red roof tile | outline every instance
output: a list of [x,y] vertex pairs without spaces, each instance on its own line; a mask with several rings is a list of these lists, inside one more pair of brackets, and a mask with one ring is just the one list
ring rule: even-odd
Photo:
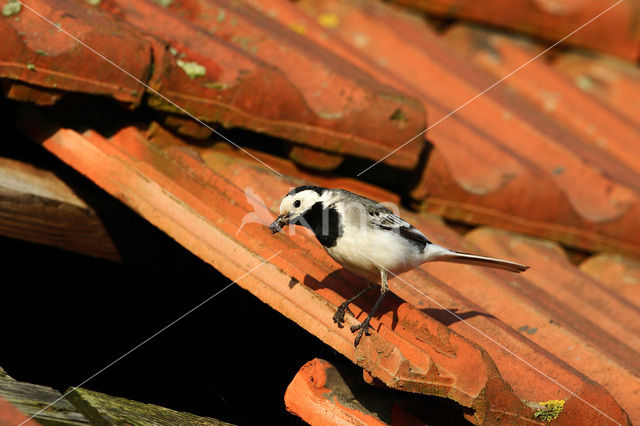
[[531,266],[527,273],[510,281],[506,286],[497,291],[486,284],[482,286],[483,295],[479,297],[468,291],[463,292],[489,312],[524,334],[530,339],[607,388],[611,393],[626,409],[633,420],[640,417],[640,407],[635,402],[640,394],[640,310],[594,280],[586,276],[570,263],[560,248],[548,242],[486,229],[479,229],[468,234],[466,238],[487,255],[512,259]]
[[554,58],[553,64],[557,70],[569,77],[578,88],[602,102],[609,108],[632,123],[637,127],[640,126],[640,69],[637,64],[591,53],[566,52]]
[[[588,162],[596,165],[608,176],[635,189],[640,188],[640,129],[617,115],[601,102],[578,89],[569,79],[542,60],[532,62],[513,75],[504,83],[525,97],[556,122],[577,136],[580,142],[569,147]],[[503,78],[536,55],[540,50],[537,46],[519,39],[511,38],[484,30],[458,25],[448,30],[445,36],[456,52],[463,54],[479,67],[499,79]]]
[[[58,100],[60,93],[51,89],[106,95],[137,106],[146,89],[138,80],[150,87],[148,102],[151,107],[173,114],[183,114],[187,111],[205,122],[216,122],[228,127],[241,127],[291,140],[330,153],[346,154],[377,160],[394,148],[396,141],[410,138],[424,129],[425,117],[421,103],[377,82],[368,75],[248,6],[230,2],[184,2],[165,8],[152,3],[103,1],[97,9],[85,3],[57,0],[54,5],[37,1],[28,5],[50,21],[63,25],[64,34],[24,6],[15,19],[1,19],[0,32],[7,41],[0,53],[0,76],[14,81],[5,81],[5,92],[14,99],[50,105]],[[390,165],[406,168],[415,167],[424,144],[420,141],[387,160]],[[78,44],[69,35],[73,35],[103,57]],[[105,57],[127,73],[105,62]],[[178,103],[180,109],[166,100]]]
[[[383,327],[376,321],[378,331],[355,348],[349,327],[339,328],[332,321],[335,306],[354,290],[343,278],[330,273],[333,267],[318,245],[307,236],[293,240],[285,236],[272,237],[265,226],[253,232],[236,233],[243,215],[251,211],[245,200],[244,186],[250,185],[272,206],[291,185],[289,181],[277,178],[265,168],[236,161],[223,161],[223,170],[208,168],[184,146],[154,146],[134,128],[126,128],[108,140],[91,130],[83,135],[62,129],[43,141],[44,146],[122,200],[189,249],[227,275],[236,279],[283,249],[288,253],[272,260],[238,283],[392,387],[409,391],[446,396],[466,406],[475,408],[478,419],[504,412],[524,414],[530,412],[510,391],[483,350],[397,298],[389,298],[384,309],[396,312],[401,327],[390,327],[396,320],[385,314]],[[350,317],[346,322],[355,324],[356,320]],[[363,313],[354,308],[358,317]]]
[[640,261],[616,255],[606,254],[600,254],[589,258],[582,262],[580,266],[581,270],[598,281],[620,297],[632,304],[638,309],[640,309]]
[[[590,251],[606,250],[640,257],[638,125],[632,93],[640,87],[637,67],[561,54],[552,65],[536,60],[481,97],[474,97],[535,55],[537,46],[456,25],[441,37],[419,19],[385,3],[331,1],[309,2],[190,0],[171,3],[168,8],[142,1],[104,0],[99,8],[58,0],[52,3],[28,3],[56,22],[203,120],[279,136],[293,142],[288,156],[300,164],[331,171],[351,155],[376,161],[424,129],[425,112],[412,95],[423,103],[432,128],[426,136],[433,145],[425,164],[419,164],[424,142],[421,136],[384,161],[391,165],[414,169],[419,184],[400,183],[427,211],[470,224],[486,224],[540,236]],[[375,332],[354,349],[352,333],[332,323],[333,309],[364,284],[337,267],[308,234],[271,236],[261,223],[271,219],[284,192],[307,182],[354,191],[374,199],[399,202],[399,195],[353,179],[305,172],[288,160],[253,150],[248,151],[287,176],[277,178],[270,170],[226,145],[189,145],[157,125],[124,128],[107,138],[92,129],[80,134],[25,110],[18,116],[26,133],[229,277],[310,332],[389,387],[449,398],[468,408],[468,419],[476,423],[535,423],[530,403],[556,399],[567,401],[556,424],[608,424],[606,416],[623,425],[640,421],[637,397],[640,393],[638,267],[634,261],[606,254],[587,259],[578,270],[557,245],[490,229],[478,229],[463,238],[429,214],[401,213],[434,241],[462,251],[481,252],[530,264],[532,269],[520,276],[466,266],[433,262],[391,281],[392,295],[372,322]],[[0,75],[5,93],[15,99],[51,106],[68,90],[110,96],[135,106],[143,100],[140,86],[23,9],[18,19],[0,19],[0,34],[10,42],[0,49]],[[528,25],[528,31],[554,37],[603,6],[593,0],[579,3],[536,2],[498,13],[465,2],[455,14],[508,26]],[[287,405],[305,419],[376,422],[370,414],[325,397],[334,385],[325,379],[331,366],[316,360],[301,370],[288,391]],[[615,44],[615,54],[636,55],[640,33],[629,28],[628,0],[576,36],[576,43],[600,48]],[[165,124],[193,137],[207,137],[212,129],[196,126],[180,111],[152,93],[146,98],[150,106],[166,113]],[[362,319],[374,300],[362,298],[346,322]],[[249,191],[267,202],[261,212],[253,211]],[[429,2],[435,12],[451,1]],[[463,105],[453,116],[438,121]]]
[[[510,412],[515,423],[526,423],[533,412],[519,400],[538,401],[550,399],[567,399],[563,412],[567,419],[580,417],[589,421],[603,421],[602,415],[525,365],[515,361],[505,348],[528,360],[584,399],[621,423],[627,423],[625,414],[605,390],[498,320],[483,315],[481,309],[441,281],[421,270],[404,274],[408,283],[418,283],[420,291],[437,300],[435,305],[396,280],[391,285],[393,291],[415,306],[426,310],[429,316],[394,297],[390,297],[373,323],[375,332],[355,348],[348,327],[340,329],[332,322],[333,309],[357,288],[350,275],[331,273],[336,268],[317,243],[307,235],[272,237],[264,226],[247,225],[247,232],[236,233],[242,217],[253,209],[246,204],[243,188],[249,184],[274,210],[281,196],[295,183],[287,179],[280,179],[252,160],[234,160],[204,148],[192,148],[185,145],[149,141],[136,129],[126,128],[108,140],[91,131],[81,135],[63,128],[42,141],[44,146],[126,203],[199,256],[233,279],[243,276],[265,258],[271,262],[242,279],[238,283],[327,343],[391,387],[450,398],[475,410],[474,422],[490,422]],[[465,323],[454,323],[440,310],[444,307],[471,314]],[[439,276],[456,285],[468,268],[451,268]],[[426,227],[428,220],[415,223],[433,235],[454,234],[440,224]],[[514,393],[501,377],[487,353],[457,333],[483,345],[511,383]],[[364,311],[353,306],[356,319],[362,319]],[[372,301],[364,300],[361,307],[368,310]],[[494,345],[487,337],[500,342],[503,348]],[[448,328],[430,317],[444,321]],[[354,189],[344,181],[343,188]],[[271,259],[280,250],[286,252]],[[425,269],[432,272],[436,264]]]
[[17,80],[6,80],[2,79],[2,88],[4,93],[7,98],[24,102],[28,102],[40,105],[54,105],[62,96],[62,92],[54,89],[48,89],[43,87],[31,85]]
[[[638,5],[637,1],[624,1],[620,2],[595,0],[513,0],[508,3],[498,0],[485,2],[450,0],[395,0],[401,3],[417,7],[434,14],[448,18],[462,18],[480,21],[535,35],[552,42],[556,42],[592,20],[589,24],[569,38],[565,43],[587,47],[634,59],[640,54],[640,29],[634,22]],[[620,3],[594,21],[593,19],[616,3]]]
[[29,418],[21,412],[15,407],[1,397],[0,398],[0,425],[13,426],[20,424],[27,426],[37,426],[41,424],[34,420],[26,420]]
[[[416,288],[412,289],[400,282],[391,285],[392,291],[415,306],[422,306],[430,315],[479,344],[491,355],[503,375],[519,397],[528,401],[536,401],[547,396],[552,399],[572,398],[567,389],[574,391],[585,384],[579,385],[585,376],[567,365],[578,368],[580,364],[574,359],[567,359],[567,364],[556,358],[566,346],[566,341],[573,341],[577,351],[585,356],[593,351],[589,346],[589,339],[594,335],[582,336],[580,332],[562,327],[557,315],[561,308],[552,309],[556,302],[551,297],[545,300],[543,292],[534,292],[527,280],[529,271],[521,276],[514,276],[504,272],[491,271],[480,268],[442,263],[425,264],[420,270],[404,273],[402,278]],[[470,252],[481,252],[482,244],[469,246],[461,242],[457,234],[443,227],[439,222],[405,214],[407,218],[434,241],[459,250]],[[630,376],[627,368],[636,369],[631,351],[626,363],[618,364],[615,385],[619,391],[623,389]],[[593,364],[590,372],[611,364],[605,353],[597,356],[597,363]],[[443,308],[453,309],[465,322],[444,311]],[[515,254],[503,252],[502,256],[509,259],[519,259]],[[516,331],[525,325],[533,334]],[[551,383],[541,372],[557,380],[556,384]],[[586,399],[599,408],[605,401],[597,402]],[[606,335],[596,333],[596,339],[608,339]],[[585,388],[585,395],[592,393]],[[499,255],[487,250],[490,255]],[[516,359],[513,354],[517,355],[522,359]],[[550,345],[552,340],[557,346]],[[559,323],[554,325],[550,320]],[[427,300],[426,295],[433,300]]]
[[380,420],[376,414],[369,411],[364,407],[358,404],[344,382],[340,382],[340,375],[331,364],[324,360],[314,359],[303,366],[293,379],[285,394],[285,403],[288,410],[294,413],[310,424],[359,425],[382,425],[387,424]]
[[[224,1],[184,1],[165,8],[145,1],[102,1],[101,6],[143,31],[160,38],[176,50],[176,55],[164,55],[161,69],[156,68],[160,92],[202,120],[219,122],[228,127],[242,127],[305,144],[329,152],[347,154],[377,160],[394,147],[397,140],[409,138],[424,129],[424,112],[420,103],[378,83],[365,73],[327,52],[247,5]],[[389,161],[392,165],[409,168],[416,165],[423,144],[417,144]],[[179,61],[196,63],[204,67],[205,75],[199,78],[190,78],[179,66]],[[174,107],[155,96],[151,96],[151,105],[155,108],[175,111]]]
[[[0,37],[3,41],[0,45],[0,77],[28,83],[43,88],[110,96],[118,100],[135,105],[139,104],[145,91],[144,87],[128,75],[146,82],[150,71],[152,56],[152,43],[137,31],[125,24],[116,22],[111,16],[101,13],[86,3],[61,0],[46,1],[34,0],[24,4],[17,15],[0,19]],[[79,35],[82,42],[127,71],[127,75],[71,38],[69,34]],[[34,94],[25,94],[25,89],[13,88],[9,95],[20,100],[31,100]],[[52,23],[47,22],[28,8],[38,11]],[[51,23],[61,26],[63,32]]]
[[[635,217],[640,214],[637,194],[627,186],[639,187],[640,177],[614,161],[607,161],[576,135],[549,118],[533,106],[502,86],[498,86],[443,121],[438,121],[489,87],[496,81],[462,61],[422,22],[387,5],[378,3],[366,4],[327,0],[320,2],[299,2],[300,8],[315,20],[325,13],[334,14],[339,23],[322,42],[322,33],[310,30],[304,34],[359,65],[366,64],[366,70],[384,82],[418,96],[425,104],[431,123],[437,125],[428,131],[428,138],[434,145],[420,183],[412,192],[413,197],[423,201],[429,211],[457,220],[492,225],[551,238],[580,248],[609,249],[630,253],[640,253],[640,232],[635,224]],[[291,14],[282,14],[284,22],[296,22]],[[604,169],[620,178],[616,181],[603,173]],[[588,184],[574,185],[577,180]]]
[[[382,425],[391,424],[395,425],[416,426],[425,424],[425,419],[419,419],[406,409],[398,399],[398,395],[391,395],[387,392],[376,395],[377,389],[370,387],[364,391],[355,389],[354,378],[345,378],[343,373],[327,361],[316,358],[302,366],[288,387],[284,398],[288,410],[297,415],[311,425]],[[431,421],[439,413],[431,413]],[[365,385],[361,380],[360,385]]]

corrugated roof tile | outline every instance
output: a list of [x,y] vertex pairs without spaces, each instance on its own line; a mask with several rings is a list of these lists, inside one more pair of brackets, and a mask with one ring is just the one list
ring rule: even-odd
[[[617,343],[597,329],[593,334],[582,335],[585,331],[564,326],[557,316],[562,314],[562,308],[545,299],[545,293],[533,289],[527,278],[529,271],[521,276],[513,276],[504,272],[491,271],[480,268],[442,263],[423,264],[420,271],[409,271],[402,277],[416,288],[412,289],[400,282],[390,284],[393,291],[415,306],[423,306],[430,315],[479,344],[489,352],[503,375],[520,398],[530,401],[540,399],[542,394],[552,399],[570,398],[567,388],[575,391],[584,376],[572,368],[580,369],[579,360],[567,358],[567,365],[558,359],[569,341],[573,342],[577,353],[594,361],[590,339],[604,339],[611,344]],[[482,252],[477,247],[484,247],[485,242],[473,240],[474,245],[470,246],[462,242],[454,232],[445,228],[436,220],[428,220],[424,217],[405,214],[406,218],[436,242],[461,251]],[[608,366],[606,371],[616,372],[614,385],[620,396],[628,378],[633,382],[637,380],[629,370],[637,369],[632,350],[626,358],[626,362],[620,362],[612,368],[606,351],[595,355],[595,362],[586,374],[596,371],[600,377],[604,377],[603,364]],[[510,252],[495,253],[487,250],[487,254],[518,260],[519,256]],[[464,322],[443,310],[443,306],[453,310]],[[623,395],[628,409],[633,410],[633,404],[629,405],[630,394]],[[551,383],[540,371],[557,380],[556,384]],[[571,322],[572,318],[568,313],[564,319]],[[525,332],[517,330],[527,325]],[[589,401],[599,408],[598,402]],[[521,360],[516,359],[513,354],[520,356]],[[626,357],[618,351],[618,356]],[[434,300],[427,300],[426,295]]]
[[[244,187],[250,185],[272,208],[291,185],[290,181],[278,178],[262,166],[240,161],[220,161],[223,170],[208,167],[185,145],[164,147],[153,144],[134,128],[126,128],[107,140],[92,130],[81,134],[63,128],[41,141],[45,147],[133,208],[197,255],[211,263],[222,272],[235,278],[242,276],[266,258],[271,262],[237,283],[324,341],[391,387],[416,392],[445,396],[473,409],[477,423],[509,414],[515,423],[527,423],[532,411],[517,399],[498,373],[495,365],[482,349],[396,297],[390,297],[382,308],[389,313],[372,322],[377,331],[354,348],[353,336],[348,327],[339,328],[331,321],[335,307],[357,288],[348,277],[334,273],[334,267],[317,243],[305,234],[293,239],[286,236],[272,237],[265,226],[251,232],[237,232],[243,216],[252,210],[245,197]],[[365,313],[354,306],[353,310],[358,318]],[[288,254],[271,258],[283,249]],[[357,321],[348,316],[347,325]]]
[[[159,76],[159,91],[202,120],[221,123],[226,127],[243,127],[307,145],[332,153],[345,154],[377,160],[394,147],[397,140],[411,137],[424,129],[425,115],[419,102],[375,81],[370,76],[305,39],[295,32],[249,6],[240,2],[191,0],[172,4],[165,8],[145,1],[122,1],[111,0],[101,2],[101,7],[112,12],[130,24],[161,39],[173,48],[176,55],[164,55],[163,69],[156,69],[155,74]],[[386,162],[395,166],[410,168],[416,166],[423,144],[417,144]],[[204,66],[205,75],[191,79],[179,65],[180,61]],[[156,96],[151,96],[150,103],[155,108],[178,112],[174,107]],[[400,122],[393,119],[398,113],[404,118]]]
[[329,424],[340,425],[384,425],[389,423],[381,421],[376,414],[369,411],[358,402],[344,382],[334,366],[324,360],[314,359],[303,366],[290,383],[285,394],[285,403],[288,410],[294,413],[311,425]]
[[587,259],[580,264],[580,269],[585,273],[597,280],[611,291],[631,303],[638,309],[640,309],[640,262],[635,259],[627,258],[622,256],[603,253],[591,257]]
[[[3,41],[0,45],[0,77],[26,83],[40,87],[28,92],[24,87],[10,85],[9,95],[18,100],[32,100],[35,96],[34,91],[41,91],[39,103],[55,103],[50,90],[78,92],[112,97],[120,101],[135,105],[139,104],[145,92],[144,86],[112,65],[106,64],[103,59],[71,38],[68,34],[77,35],[78,39],[105,57],[110,59],[132,76],[144,82],[149,75],[152,61],[152,42],[130,26],[115,21],[112,16],[101,12],[87,3],[62,0],[45,1],[34,0],[24,4],[17,15],[0,19],[0,37]],[[29,9],[35,10],[51,22],[44,20]]]
[[9,426],[10,425],[14,425],[23,424],[27,426],[37,426],[41,425],[37,421],[30,419],[25,415],[12,405],[1,397],[0,398],[0,424]]
[[[295,414],[311,425],[392,425],[416,426],[425,424],[426,419],[420,419],[410,412],[404,405],[409,405],[406,398],[402,402],[402,394],[391,394],[387,391],[371,387],[355,377],[349,376],[349,371],[340,370],[330,363],[324,360],[316,358],[302,366],[289,385],[284,397],[287,410]],[[438,417],[438,413],[430,412],[429,424]],[[450,425],[453,419],[448,419]]]
[[602,102],[609,108],[628,120],[637,127],[640,126],[640,69],[636,63],[621,60],[603,55],[597,55],[590,52],[564,52],[553,59],[553,64],[556,69],[571,79],[578,88]]
[[532,238],[513,235],[505,232],[479,228],[467,235],[466,239],[482,249],[485,254],[497,257],[506,257],[531,266],[525,275],[510,282],[511,288],[504,287],[497,292],[488,285],[482,285],[484,299],[465,288],[465,294],[489,312],[520,331],[533,341],[607,388],[612,394],[627,410],[632,419],[640,419],[640,407],[635,403],[640,392],[640,310],[613,292],[579,271],[558,248]]
[[[298,2],[299,7],[315,20],[323,13],[333,13],[340,23],[328,33],[352,49],[337,49],[337,53],[357,64],[379,64],[383,58],[385,77],[379,66],[369,65],[367,71],[388,84],[418,96],[425,104],[430,122],[438,125],[429,130],[428,137],[434,144],[422,178],[412,195],[425,203],[427,210],[456,220],[493,225],[557,240],[569,245],[593,249],[611,249],[629,253],[640,253],[640,231],[635,224],[635,217],[640,214],[637,193],[627,186],[639,187],[640,176],[625,171],[620,164],[600,158],[574,134],[568,131],[518,95],[499,85],[443,121],[439,121],[493,84],[495,80],[457,57],[436,34],[416,18],[385,4],[328,0],[320,2]],[[323,34],[310,31],[306,35],[317,41]],[[620,176],[617,181],[604,174],[603,169]],[[368,38],[366,46],[360,44],[358,35]],[[324,44],[334,47],[338,41]],[[579,180],[585,185],[574,185]]]
[[[162,6],[142,1],[104,0],[99,7],[59,0],[52,4],[35,0],[29,4],[110,58],[202,119],[279,136],[294,142],[288,156],[303,165],[332,170],[348,155],[376,161],[424,129],[425,112],[411,95],[423,101],[432,128],[426,137],[434,144],[425,164],[419,164],[424,142],[421,136],[384,161],[423,174],[409,193],[429,211],[470,224],[486,224],[537,235],[592,252],[602,250],[640,256],[638,130],[633,93],[640,89],[637,66],[562,53],[550,64],[537,60],[468,105],[464,104],[539,52],[539,47],[457,24],[439,36],[418,17],[390,4],[333,0],[310,2],[191,0]],[[339,270],[309,234],[271,236],[261,222],[269,222],[289,187],[309,182],[352,190],[375,199],[399,202],[399,196],[361,181],[300,170],[290,161],[255,150],[247,150],[288,176],[277,178],[268,169],[225,144],[190,146],[157,124],[124,128],[107,137],[91,129],[82,133],[62,128],[26,108],[19,116],[25,132],[205,260],[273,307],[393,388],[447,397],[471,409],[466,417],[474,423],[534,423],[532,405],[552,398],[567,401],[556,424],[608,424],[607,416],[622,424],[640,421],[637,399],[640,392],[639,266],[632,260],[608,254],[590,257],[577,269],[554,243],[485,228],[461,237],[436,217],[402,211],[403,215],[436,242],[461,250],[508,258],[533,266],[522,276],[458,265],[431,263],[390,281],[391,290],[403,299],[389,297],[372,323],[375,331],[355,348],[348,327],[340,329],[331,320],[335,307],[365,283]],[[64,90],[106,95],[135,106],[143,99],[139,84],[122,76],[23,8],[18,19],[0,19],[0,32],[9,42],[0,47],[0,71],[4,92],[12,98],[48,106],[57,102]],[[583,3],[538,1],[492,15],[467,1],[455,14],[507,26],[535,22],[527,31],[551,37],[604,5],[591,0]],[[320,380],[333,367],[316,360],[291,383],[287,404],[322,419],[376,421],[371,415],[325,397],[333,384]],[[637,56],[640,31],[628,30],[630,2],[624,2],[591,26],[591,31],[617,24],[605,37],[578,32],[577,44],[601,47],[615,39],[615,54]],[[148,105],[167,113],[164,124],[192,137],[207,137],[212,130],[193,125],[180,110],[151,93]],[[346,322],[362,319],[374,300],[363,297]],[[249,197],[258,196],[266,203],[256,212]],[[435,13],[450,0],[429,3]],[[463,104],[463,108],[442,122],[438,121]],[[465,52],[475,65],[457,55]]]
[[[568,35],[585,24],[590,23],[567,39],[567,44],[573,44],[607,52],[632,59],[636,59],[640,53],[640,29],[635,23],[638,2],[634,0],[621,2],[594,0],[512,0],[508,4],[500,0],[485,2],[450,0],[395,0],[399,3],[415,6],[426,11],[449,19],[454,18],[470,19],[488,23],[535,35],[554,42]],[[595,20],[592,20],[613,5],[612,9]]]
[[54,105],[62,96],[62,92],[54,89],[50,89],[39,86],[29,84],[16,80],[2,79],[2,89],[4,94],[7,98],[23,102],[28,102],[40,105]]
[[[392,290],[423,312],[392,296],[385,302],[379,316],[372,321],[375,332],[355,348],[348,328],[338,329],[332,321],[333,309],[359,287],[352,275],[339,272],[314,239],[305,233],[294,236],[271,236],[264,226],[247,225],[247,232],[237,232],[243,216],[253,210],[245,200],[244,187],[251,185],[274,212],[281,196],[294,184],[291,180],[277,178],[265,168],[249,159],[240,160],[206,149],[171,143],[166,138],[153,143],[135,128],[126,128],[107,139],[90,130],[83,135],[62,128],[42,141],[44,146],[129,205],[195,253],[229,276],[237,279],[266,258],[274,265],[266,265],[238,283],[392,387],[416,392],[446,396],[475,410],[473,420],[478,423],[493,422],[509,413],[512,423],[528,423],[533,412],[519,400],[538,401],[553,399],[567,399],[563,412],[566,419],[582,418],[590,422],[603,422],[602,415],[570,393],[567,388],[622,424],[628,423],[627,416],[606,391],[499,320],[484,314],[480,308],[448,285],[424,271],[434,272],[436,264],[408,273],[403,277],[410,283],[418,283],[421,294],[392,279]],[[440,278],[459,287],[459,281],[480,273],[465,267],[445,270],[439,273]],[[453,239],[455,234],[439,223],[408,215],[421,228],[436,236],[447,235]],[[528,360],[568,388],[559,387],[517,360],[505,348]],[[513,387],[513,393],[485,352],[458,333],[484,346]],[[351,309],[360,320],[373,301],[367,298]],[[455,322],[441,307],[453,309],[465,316],[467,323]],[[270,259],[278,250],[285,250],[286,254]],[[357,190],[345,181],[341,187]],[[22,115],[29,123],[38,119]],[[437,304],[425,299],[425,294],[433,298]],[[502,347],[496,346],[488,338],[500,342]]]
[[[600,168],[606,175],[635,189],[640,188],[640,129],[621,118],[597,99],[575,87],[573,83],[542,59],[532,62],[516,73],[511,75],[505,84],[524,96],[552,119],[576,135],[580,143],[574,145],[570,148],[579,153],[581,157]],[[536,55],[541,49],[537,46],[520,38],[516,39],[482,29],[456,25],[446,31],[445,38],[457,52],[462,54],[472,62],[498,79],[503,78]]]

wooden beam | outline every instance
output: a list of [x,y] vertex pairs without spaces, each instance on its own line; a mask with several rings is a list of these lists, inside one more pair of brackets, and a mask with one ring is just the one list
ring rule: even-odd
[[80,388],[76,388],[69,393],[66,398],[94,424],[115,425],[129,424],[142,426],[161,425],[187,425],[210,426],[225,426],[230,424],[211,418],[198,416],[188,413],[175,411],[155,405],[142,403],[108,395]]
[[0,379],[0,397],[14,406],[21,412],[29,416],[35,415],[43,408],[53,403],[49,408],[36,415],[34,419],[44,425],[62,425],[75,426],[89,425],[90,423],[70,402],[65,399],[58,400],[61,396],[60,392],[46,386],[38,385],[16,381],[12,379]]
[[45,244],[95,257],[113,260],[121,260],[114,244],[95,211],[81,199],[61,180],[51,172],[39,169],[25,163],[0,157],[0,235],[37,243]]

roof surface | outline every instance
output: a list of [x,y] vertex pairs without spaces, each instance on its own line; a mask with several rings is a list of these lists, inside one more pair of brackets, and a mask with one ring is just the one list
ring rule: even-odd
[[[1,17],[0,75],[6,97],[53,108],[23,107],[17,124],[23,132],[237,283],[363,368],[366,380],[399,390],[449,398],[467,409],[464,417],[477,424],[532,424],[543,401],[565,400],[557,424],[626,424],[640,421],[640,107],[640,69],[636,63],[640,33],[630,22],[638,1],[625,0],[566,41],[578,47],[538,57],[551,44],[613,5],[594,1],[523,2],[522,7],[503,8],[498,0],[479,7],[473,2],[404,2],[441,17],[428,22],[420,12],[388,3],[332,0],[308,2],[183,0],[165,3],[105,0],[94,6],[81,1],[27,1],[16,15]],[[446,263],[427,264],[390,281],[392,293],[372,322],[375,331],[355,348],[349,327],[337,328],[332,320],[335,308],[365,283],[337,266],[307,233],[272,236],[264,225],[276,215],[281,197],[292,187],[307,183],[350,190],[380,201],[405,202],[401,214],[435,242],[457,250],[510,259],[532,266],[522,275]],[[381,416],[325,395],[340,384],[326,382],[336,367],[314,359],[294,379],[285,399],[288,409],[309,422],[336,421],[378,425]],[[56,108],[73,93],[111,98],[132,111],[152,111],[106,130],[56,113]],[[375,299],[365,299],[352,308],[347,324],[363,320]],[[471,23],[469,19],[537,36],[531,39]],[[249,140],[225,139],[231,127],[249,130]],[[390,407],[386,420],[416,415]]]

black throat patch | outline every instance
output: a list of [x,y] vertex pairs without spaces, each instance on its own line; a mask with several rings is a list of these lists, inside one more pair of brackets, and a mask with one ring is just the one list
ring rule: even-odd
[[312,230],[320,243],[327,248],[335,246],[338,238],[344,233],[340,223],[337,209],[333,205],[327,208],[323,208],[322,202],[316,202],[296,223]]

